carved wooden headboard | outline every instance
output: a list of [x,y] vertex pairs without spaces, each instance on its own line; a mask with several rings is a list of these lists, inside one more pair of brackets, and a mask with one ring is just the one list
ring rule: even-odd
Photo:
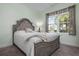
[[15,22],[17,23],[13,25],[12,29],[13,35],[12,33],[13,39],[13,43],[14,41],[14,33],[17,31],[22,30],[26,30],[24,29],[29,28],[33,30],[34,30],[34,26],[33,26],[31,21],[30,20],[26,18],[23,18],[21,19]]

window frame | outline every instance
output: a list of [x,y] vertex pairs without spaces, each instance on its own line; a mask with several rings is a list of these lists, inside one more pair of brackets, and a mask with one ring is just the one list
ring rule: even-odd
[[[74,25],[72,27],[74,31],[72,33],[72,30],[71,32],[69,28],[69,33],[68,31],[69,35],[76,35],[76,25],[75,21],[76,23],[75,16],[75,5],[71,5],[73,6],[70,6],[66,8],[56,11],[52,12],[46,14],[46,25],[45,29],[46,27],[46,32],[48,32],[48,16],[53,14],[53,15],[62,13],[70,10],[69,9],[69,8],[73,8],[74,15],[74,19],[72,20],[70,21],[72,21],[71,24],[74,20]],[[71,26],[73,24],[68,25]],[[69,17],[70,19],[70,16]]]

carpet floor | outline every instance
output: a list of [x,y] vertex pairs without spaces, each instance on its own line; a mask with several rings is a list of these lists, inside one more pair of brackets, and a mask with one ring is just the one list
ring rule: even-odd
[[[74,47],[66,45],[62,45],[64,44],[60,45],[60,48],[51,55],[53,56],[79,56],[79,47]],[[8,46],[10,47],[0,48],[0,56],[25,56],[21,51],[14,46]]]

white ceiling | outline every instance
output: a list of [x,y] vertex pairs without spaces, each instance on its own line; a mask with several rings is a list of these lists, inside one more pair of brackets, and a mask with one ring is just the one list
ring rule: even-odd
[[51,6],[54,6],[56,4],[54,3],[25,3],[27,4],[23,4],[25,5],[32,9],[36,11],[43,11]]

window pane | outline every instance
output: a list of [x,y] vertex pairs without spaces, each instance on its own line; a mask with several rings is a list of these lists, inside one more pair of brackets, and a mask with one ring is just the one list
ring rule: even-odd
[[56,15],[49,16],[48,21],[48,31],[51,32],[58,32],[56,31],[63,32],[69,32],[69,12],[66,12]]
[[63,13],[58,16],[59,20],[59,31],[62,32],[68,32],[69,30],[69,14],[70,13],[67,12]]
[[48,21],[48,31],[51,32],[56,32],[57,30],[57,21],[56,20],[57,16],[55,15],[53,16],[49,16]]

